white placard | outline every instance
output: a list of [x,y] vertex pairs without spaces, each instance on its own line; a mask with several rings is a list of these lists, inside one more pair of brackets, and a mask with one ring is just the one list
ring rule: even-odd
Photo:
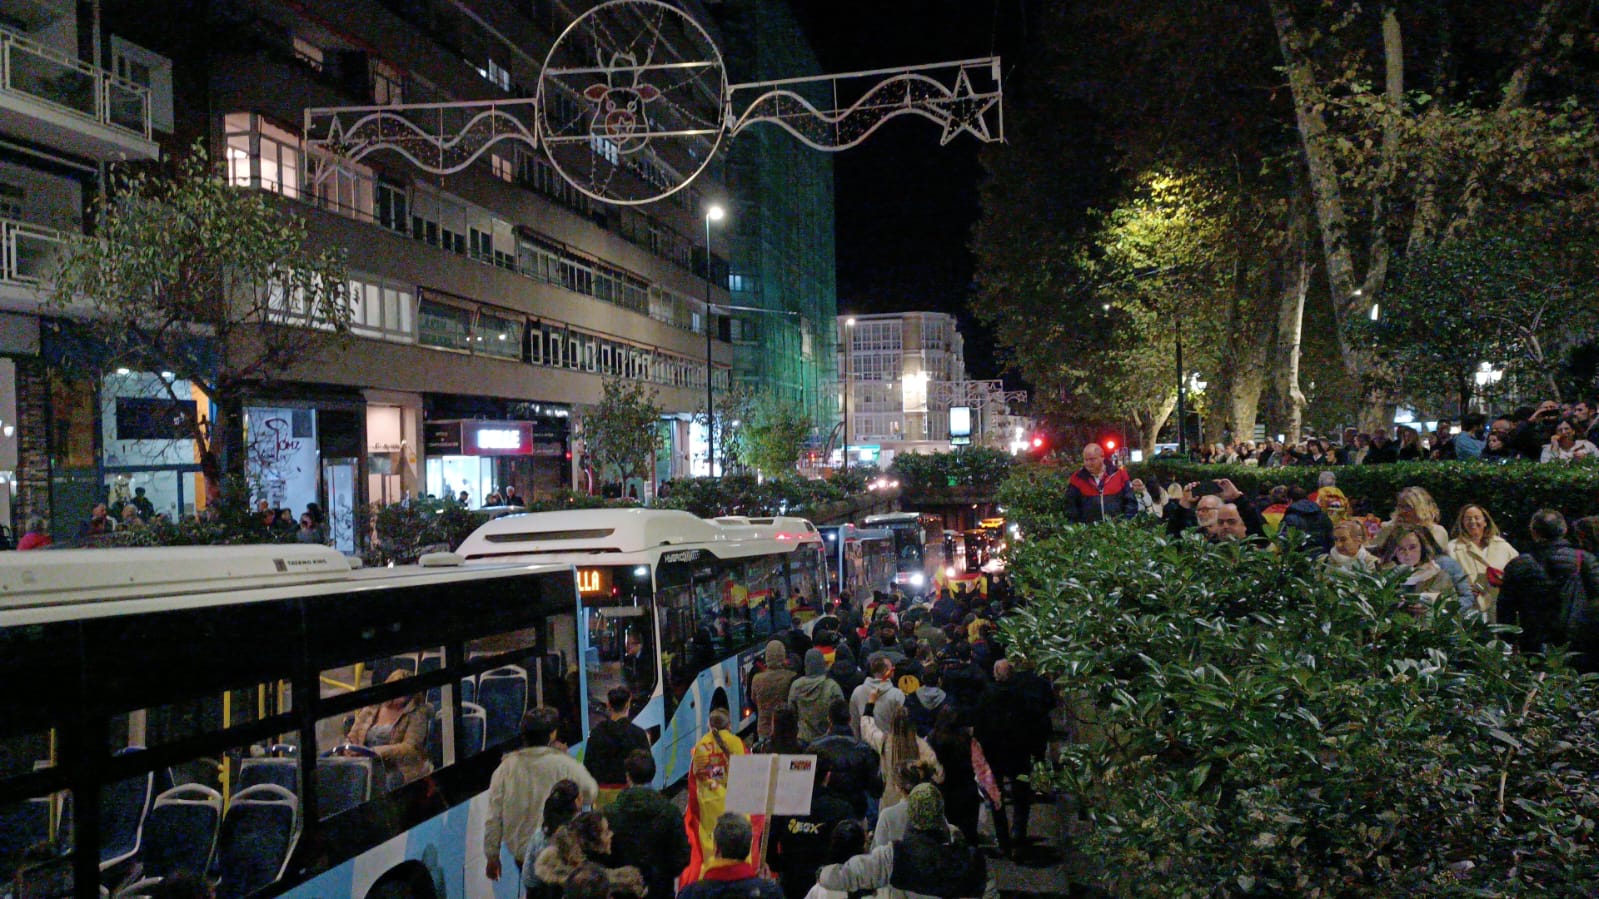
[[816,755],[788,755],[750,754],[731,757],[725,810],[748,815],[773,815],[796,816],[809,814],[815,781]]

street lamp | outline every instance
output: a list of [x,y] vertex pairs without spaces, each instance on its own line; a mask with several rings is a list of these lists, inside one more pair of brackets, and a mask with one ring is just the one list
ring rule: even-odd
[[845,320],[845,387],[843,399],[843,451],[841,472],[847,474],[849,466],[850,436],[850,394],[852,390],[852,354],[853,348],[852,331],[857,320],[852,316]]
[[708,454],[708,475],[713,478],[716,474],[716,442],[714,426],[713,366],[712,343],[712,286],[713,270],[711,250],[711,223],[724,220],[725,212],[721,205],[711,204],[705,209],[705,250],[706,260],[705,283],[705,353],[707,366],[706,377],[706,423]]

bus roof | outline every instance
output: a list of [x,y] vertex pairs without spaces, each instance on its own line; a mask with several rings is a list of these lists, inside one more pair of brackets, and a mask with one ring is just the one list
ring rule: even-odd
[[851,524],[821,526],[818,530],[829,540],[836,540],[841,533],[845,540],[883,540],[892,539],[892,532],[882,528],[864,528]]
[[596,509],[533,513],[507,516],[483,524],[456,551],[469,561],[539,554],[633,554],[663,547],[725,544],[762,539],[800,541],[819,541],[819,535],[813,523],[797,517],[701,519],[685,511],[648,509]]
[[920,523],[921,513],[913,512],[898,512],[866,516],[862,521],[868,526],[876,524],[889,525],[907,523]]
[[358,570],[340,553],[326,546],[295,544],[95,549],[70,549],[0,554],[0,627],[51,621],[270,600],[292,596],[380,589],[395,582],[431,583],[543,571],[571,571],[567,565],[443,567],[407,566]]

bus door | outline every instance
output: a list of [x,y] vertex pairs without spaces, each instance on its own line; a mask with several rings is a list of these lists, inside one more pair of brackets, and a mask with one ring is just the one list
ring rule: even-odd
[[[578,570],[579,593],[582,601],[579,637],[587,702],[584,717],[584,734],[609,717],[609,696],[614,689],[623,688],[629,693],[629,714],[638,717],[656,691],[657,679],[652,584],[648,565],[585,567]],[[650,733],[652,742],[660,737],[661,721],[640,721],[640,726]]]

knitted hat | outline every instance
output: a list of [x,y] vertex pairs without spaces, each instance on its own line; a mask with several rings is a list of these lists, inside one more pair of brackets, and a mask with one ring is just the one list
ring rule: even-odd
[[928,782],[915,787],[910,793],[907,799],[908,807],[907,822],[908,830],[941,833],[946,829],[943,798],[937,788]]

